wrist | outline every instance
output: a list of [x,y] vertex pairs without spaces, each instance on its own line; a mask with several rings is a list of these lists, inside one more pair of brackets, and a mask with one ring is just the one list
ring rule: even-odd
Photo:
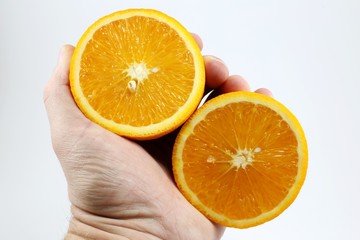
[[100,239],[104,239],[102,240],[109,239],[113,239],[109,234],[93,226],[89,225],[86,224],[73,217],[70,222],[69,228],[67,233],[64,239],[67,240],[81,240]]
[[70,222],[68,232],[64,240],[130,240],[137,239],[135,240],[150,239],[154,240],[177,239],[196,239],[219,240],[223,234],[224,228],[209,221],[210,220],[198,219],[199,218],[205,218],[201,215],[198,215],[189,217],[186,211],[173,215],[172,221],[165,221],[160,218],[142,216],[138,215],[121,219],[96,215],[82,210],[74,206],[71,208],[73,216]]
[[161,230],[153,220],[149,219],[135,220],[137,219],[121,219],[111,218],[95,215],[80,209],[72,205],[72,212],[73,216],[70,222],[68,232],[64,240],[123,240],[136,239],[140,240],[151,239],[155,240],[160,239],[165,239],[167,238],[161,235]]
[[104,231],[100,226],[95,223],[94,222],[91,226],[90,224],[79,221],[80,220],[74,217],[73,217],[70,223],[68,231],[64,239],[67,240],[110,240],[117,239],[115,240],[129,239],[118,235],[113,234],[110,232]]

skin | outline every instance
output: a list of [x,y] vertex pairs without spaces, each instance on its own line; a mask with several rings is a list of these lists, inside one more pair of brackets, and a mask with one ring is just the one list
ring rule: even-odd
[[[87,119],[78,108],[71,95],[69,84],[69,66],[74,47],[66,44],[60,51],[57,65],[44,91],[44,100],[50,125],[53,147],[64,172],[68,185],[68,193],[71,204],[72,217],[66,239],[102,239],[106,240],[119,239],[171,239],[175,240],[202,239],[210,240],[220,239],[225,228],[210,221],[194,208],[180,193],[174,182],[171,171],[171,151],[176,131],[157,140],[142,142],[131,141],[108,131]],[[238,75],[230,76],[226,65],[219,59],[213,56],[204,56],[206,72],[206,91],[215,90],[213,94],[221,94],[233,91],[250,91],[249,85],[245,79]],[[269,90],[263,88],[255,91],[268,95],[272,95]],[[194,38],[202,49],[202,40],[194,33]]]

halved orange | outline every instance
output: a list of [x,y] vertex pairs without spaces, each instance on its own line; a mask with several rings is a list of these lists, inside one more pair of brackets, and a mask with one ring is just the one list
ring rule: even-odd
[[87,117],[107,129],[124,136],[135,139],[150,139],[159,137],[179,127],[194,112],[202,98],[205,84],[205,76],[203,59],[199,48],[192,36],[180,23],[173,18],[156,10],[146,9],[129,9],[110,14],[93,23],[82,36],[77,45],[73,55],[70,71],[70,79],[71,91],[78,106]]
[[258,225],[274,218],[284,211],[294,200],[298,194],[305,179],[307,167],[307,145],[304,133],[300,124],[294,115],[282,104],[270,97],[255,93],[245,92],[234,92],[219,96],[209,101],[199,108],[183,126],[176,140],[173,151],[173,170],[176,182],[184,196],[200,211],[213,221],[229,227],[246,228]]

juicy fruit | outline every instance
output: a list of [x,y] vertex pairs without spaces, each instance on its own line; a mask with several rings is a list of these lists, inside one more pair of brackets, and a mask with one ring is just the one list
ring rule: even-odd
[[70,77],[71,91],[78,106],[87,117],[107,129],[123,136],[140,140],[157,138],[172,131],[185,122],[197,107],[202,98],[205,84],[205,72],[201,52],[191,34],[176,20],[158,11],[147,9],[130,9],[110,14],[93,23],[83,35],[77,45],[71,62]]
[[231,227],[245,228],[258,225],[272,219],[280,214],[295,200],[305,179],[307,166],[307,146],[305,136],[300,124],[293,114],[283,105],[270,97],[254,93],[244,92],[235,92],[222,95],[211,100],[199,109],[183,126],[176,140],[173,152],[173,169],[176,182],[184,195],[196,208],[213,221]]

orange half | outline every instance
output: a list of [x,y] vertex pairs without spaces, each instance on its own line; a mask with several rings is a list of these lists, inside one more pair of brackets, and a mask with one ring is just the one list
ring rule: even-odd
[[246,228],[261,224],[274,218],[284,211],[295,199],[299,192],[305,179],[307,167],[307,145],[304,133],[300,124],[294,115],[282,104],[270,97],[255,93],[245,92],[233,92],[216,97],[203,105],[186,123],[182,128],[176,140],[173,152],[173,170],[176,182],[184,196],[200,211],[210,219],[220,224],[231,227]]
[[203,59],[199,48],[192,36],[180,23],[173,18],[159,11],[148,9],[129,9],[110,14],[93,23],[82,36],[77,45],[71,62],[70,77],[71,91],[78,106],[87,117],[105,128],[120,135],[136,139],[150,139],[159,137],[179,127],[194,112],[202,98],[205,84],[205,75]]

